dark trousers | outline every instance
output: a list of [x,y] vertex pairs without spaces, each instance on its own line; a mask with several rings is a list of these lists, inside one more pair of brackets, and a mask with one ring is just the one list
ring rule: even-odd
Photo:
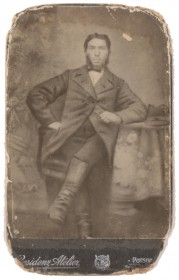
[[[70,162],[73,157],[76,157],[89,164],[89,167],[92,167],[96,163],[104,156],[106,152],[104,144],[100,137],[97,134],[89,120],[87,120],[68,140],[64,143],[62,147],[48,158],[44,164],[44,167],[56,172],[59,178],[63,181],[65,178]],[[50,173],[53,174],[53,172]]]
[[[92,168],[94,168],[97,163],[106,155],[106,150],[103,142],[99,136],[96,133],[92,125],[88,119],[66,142],[60,149],[59,151],[54,154],[51,158],[56,160],[54,161],[59,161],[58,170],[63,175],[61,180],[56,178],[46,176],[46,184],[49,203],[49,207],[51,205],[59,192],[66,178],[66,174],[68,174],[68,169],[70,162],[74,157],[83,162],[87,163],[88,169],[86,173],[86,177],[88,176]],[[89,200],[85,186],[83,186],[79,192],[76,198],[76,213],[77,215],[84,211],[87,211]],[[52,162],[51,168],[55,167]],[[74,174],[74,177],[79,175],[78,174]],[[85,185],[85,180],[83,184]]]

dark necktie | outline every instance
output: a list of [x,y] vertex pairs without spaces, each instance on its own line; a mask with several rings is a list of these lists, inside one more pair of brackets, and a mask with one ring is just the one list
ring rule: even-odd
[[88,72],[92,71],[99,72],[99,73],[102,72],[102,69],[97,69],[92,67],[88,67]]

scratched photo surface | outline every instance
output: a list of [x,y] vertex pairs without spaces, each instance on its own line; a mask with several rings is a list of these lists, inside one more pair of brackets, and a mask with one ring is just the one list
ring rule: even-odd
[[9,34],[7,49],[7,127],[8,181],[7,188],[8,228],[11,238],[128,238],[132,239],[153,238],[165,238],[170,226],[171,204],[170,157],[171,135],[171,78],[169,40],[159,20],[142,11],[134,12],[122,8],[111,9],[101,6],[80,7],[76,6],[55,6],[36,10],[30,9],[18,15]]

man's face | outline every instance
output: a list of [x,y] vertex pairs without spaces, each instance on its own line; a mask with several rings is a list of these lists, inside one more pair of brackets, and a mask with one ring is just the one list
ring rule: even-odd
[[110,52],[106,44],[106,41],[102,39],[94,38],[88,42],[87,48],[85,52],[88,64],[89,63],[95,69],[102,69],[106,64],[108,60],[109,54]]

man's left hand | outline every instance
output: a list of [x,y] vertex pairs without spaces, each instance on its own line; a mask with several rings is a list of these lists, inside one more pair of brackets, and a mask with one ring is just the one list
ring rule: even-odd
[[112,123],[118,125],[120,125],[122,123],[122,119],[117,115],[114,113],[112,113],[108,111],[104,111],[103,113],[99,114],[99,118],[106,123],[110,123],[108,124]]

